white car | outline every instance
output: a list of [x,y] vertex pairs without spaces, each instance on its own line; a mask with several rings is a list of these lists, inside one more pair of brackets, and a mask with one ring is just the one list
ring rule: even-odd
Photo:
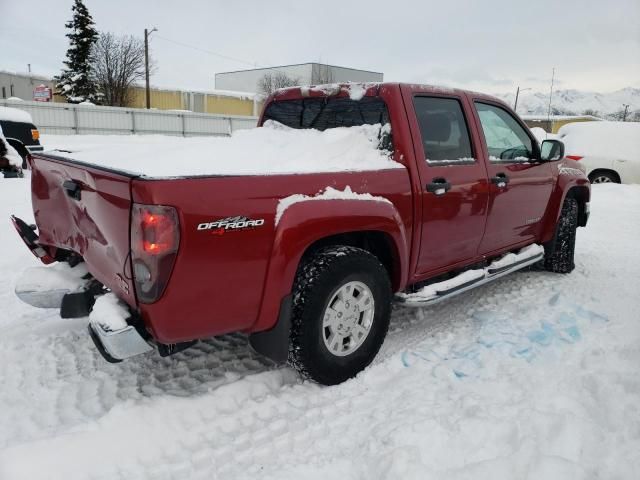
[[565,144],[565,157],[580,161],[585,167],[591,183],[640,183],[640,122],[595,121],[570,123],[560,128],[557,138]]

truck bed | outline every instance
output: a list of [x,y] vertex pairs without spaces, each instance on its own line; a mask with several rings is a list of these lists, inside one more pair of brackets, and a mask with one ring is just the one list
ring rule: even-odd
[[[241,330],[254,331],[271,327],[258,322],[263,296],[265,276],[277,238],[275,217],[280,199],[299,194],[313,196],[330,186],[338,190],[350,187],[353,191],[388,198],[406,217],[402,219],[408,233],[412,228],[412,204],[408,171],[398,163],[385,170],[323,173],[219,176],[205,176],[186,178],[153,178],[104,166],[96,166],[58,156],[39,154],[31,160],[33,207],[42,245],[74,251],[83,257],[90,273],[140,314],[155,338],[163,343],[174,343]],[[131,209],[134,204],[165,205],[177,208],[180,228],[180,245],[171,276],[171,286],[158,301],[149,304],[139,303],[134,290],[130,252]],[[318,214],[349,230],[353,212],[347,208],[335,212],[335,202],[318,202],[334,210],[327,212],[318,207]],[[221,220],[237,221],[238,217],[245,220],[259,220],[258,225],[224,231],[214,226]],[[80,186],[79,198],[75,198],[63,185],[71,180]],[[214,224],[213,228],[200,227]]]

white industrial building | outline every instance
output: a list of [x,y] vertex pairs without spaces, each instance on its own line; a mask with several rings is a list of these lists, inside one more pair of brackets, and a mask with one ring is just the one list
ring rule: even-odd
[[267,74],[282,73],[300,85],[313,85],[338,82],[383,82],[383,73],[337,66],[317,63],[306,63],[302,64],[287,65],[219,73],[215,74],[215,89],[254,93],[259,91],[258,84],[261,78]]
[[53,89],[54,85],[51,78],[39,75],[28,73],[19,73],[0,70],[0,99],[5,99],[13,97],[25,100],[34,100],[34,90],[41,85],[48,87]]

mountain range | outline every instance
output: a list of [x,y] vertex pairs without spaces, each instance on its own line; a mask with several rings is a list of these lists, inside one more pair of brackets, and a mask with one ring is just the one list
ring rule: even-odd
[[[553,92],[551,105],[553,114],[560,115],[574,115],[589,114],[605,118],[621,119],[625,104],[629,105],[627,120],[633,120],[640,121],[640,88],[627,87],[619,90],[607,93],[594,92],[571,89],[560,89]],[[549,100],[549,92],[538,92],[526,91],[520,93],[518,100],[517,111],[520,115],[547,115]],[[497,96],[513,106],[515,98],[515,93],[498,93]]]

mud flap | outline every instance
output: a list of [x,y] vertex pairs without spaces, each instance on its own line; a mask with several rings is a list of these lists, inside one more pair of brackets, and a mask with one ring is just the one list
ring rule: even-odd
[[286,361],[288,357],[289,345],[289,339],[291,327],[292,299],[292,295],[288,295],[281,301],[280,311],[277,323],[272,329],[262,332],[252,333],[249,337],[250,346],[258,353],[265,356],[278,363],[282,363]]
[[60,314],[61,318],[79,318],[88,316],[95,302],[96,293],[92,289],[79,292],[67,293],[62,299],[60,310]]

